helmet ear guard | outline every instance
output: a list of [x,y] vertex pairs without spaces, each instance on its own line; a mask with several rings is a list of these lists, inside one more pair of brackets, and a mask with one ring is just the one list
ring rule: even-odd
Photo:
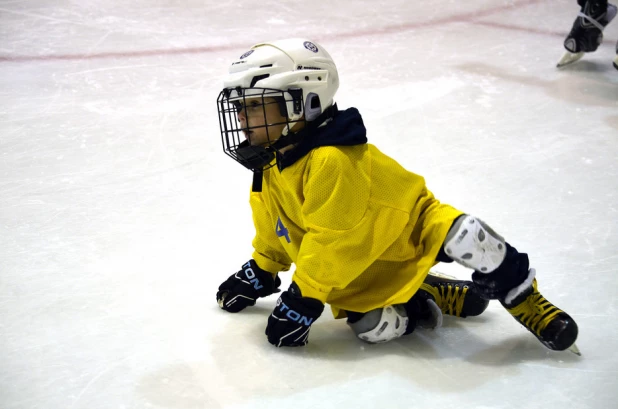
[[319,95],[313,93],[309,93],[305,102],[305,119],[308,121],[312,121],[316,119],[323,111],[321,105]]
[[303,103],[303,90],[299,88],[295,89],[288,89],[286,93],[290,95],[291,98],[287,100],[283,97],[279,102],[281,115],[288,118],[290,122],[300,121],[304,114],[305,120],[309,122],[315,120],[323,111],[318,94],[311,92],[309,93]]

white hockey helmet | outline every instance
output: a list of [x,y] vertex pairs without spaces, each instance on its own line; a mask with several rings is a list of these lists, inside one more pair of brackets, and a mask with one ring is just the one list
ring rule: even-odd
[[320,44],[304,39],[293,38],[284,40],[256,44],[231,64],[228,75],[224,81],[224,89],[229,91],[228,101],[243,98],[248,99],[253,95],[261,97],[266,89],[284,91],[285,108],[287,112],[283,113],[291,121],[297,121],[304,115],[307,122],[317,118],[323,111],[334,103],[334,96],[339,86],[339,78],[336,66],[328,52]]

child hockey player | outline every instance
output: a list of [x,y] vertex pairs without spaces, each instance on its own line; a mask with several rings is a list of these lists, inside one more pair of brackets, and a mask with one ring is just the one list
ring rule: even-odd
[[[578,3],[581,8],[574,22],[571,30],[564,42],[564,46],[567,51],[557,65],[559,67],[565,66],[581,59],[585,53],[596,51],[603,39],[603,29],[615,18],[617,11],[617,7],[606,0],[578,0]],[[618,41],[616,47],[616,56],[613,62],[614,67],[618,70]]]
[[[310,327],[322,314],[325,303],[329,303],[336,318],[345,318],[358,338],[371,343],[385,342],[412,332],[416,325],[435,327],[441,323],[441,312],[461,317],[479,315],[485,310],[489,299],[496,299],[524,326],[549,348],[555,350],[576,349],[577,325],[571,317],[550,303],[538,292],[534,269],[529,266],[528,255],[519,252],[481,220],[436,200],[421,176],[412,173],[368,143],[362,119],[357,109],[339,110],[333,100],[339,85],[338,71],[330,55],[317,43],[299,38],[256,45],[233,62],[218,99],[219,118],[224,152],[255,173],[250,200],[256,232],[252,259],[220,285],[216,296],[220,307],[229,312],[237,312],[255,304],[256,300],[276,292],[281,282],[277,274],[296,264],[291,286],[279,298],[266,326],[267,341],[276,346],[301,346],[307,343]],[[430,268],[438,262],[454,261],[473,269],[472,282],[429,275]]]

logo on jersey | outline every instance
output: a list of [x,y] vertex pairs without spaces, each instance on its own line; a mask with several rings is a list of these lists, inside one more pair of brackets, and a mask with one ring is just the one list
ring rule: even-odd
[[250,50],[244,53],[244,54],[240,56],[240,59],[243,59],[247,57],[253,53],[254,51],[255,50]]
[[304,45],[305,48],[315,53],[318,53],[318,49],[316,45],[308,41],[305,41],[303,45]]
[[275,229],[277,237],[285,237],[287,243],[291,243],[288,230],[283,224],[279,216],[278,218]]

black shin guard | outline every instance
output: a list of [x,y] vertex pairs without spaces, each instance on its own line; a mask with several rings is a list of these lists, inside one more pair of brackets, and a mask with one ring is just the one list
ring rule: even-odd
[[527,279],[529,272],[529,261],[527,253],[520,253],[513,247],[506,243],[507,250],[505,258],[498,268],[490,273],[483,273],[476,270],[472,275],[472,279],[476,286],[479,293],[484,297],[488,299],[504,299],[510,290],[520,285]]

